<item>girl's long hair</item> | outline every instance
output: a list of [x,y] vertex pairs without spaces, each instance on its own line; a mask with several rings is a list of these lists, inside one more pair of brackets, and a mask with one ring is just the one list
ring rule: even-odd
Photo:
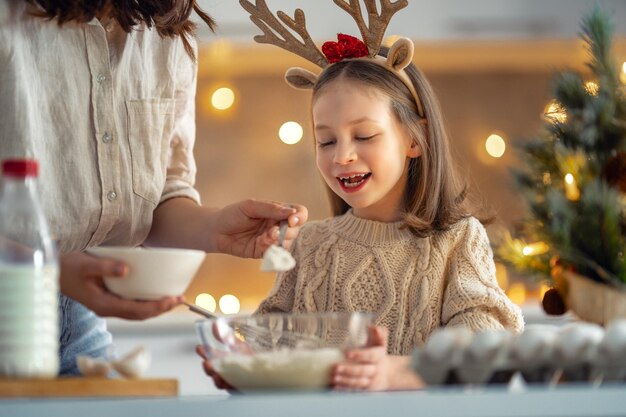
[[130,33],[133,28],[143,23],[149,28],[154,27],[161,37],[180,37],[188,54],[195,59],[194,53],[190,40],[194,35],[196,27],[195,23],[190,20],[190,16],[193,11],[208,25],[211,30],[215,29],[215,21],[199,7],[196,0],[84,0],[80,1],[62,0],[26,0],[39,8],[33,14],[46,18],[57,18],[59,25],[72,21],[84,23],[90,21],[104,10],[109,10],[112,16],[126,33]]
[[[451,153],[448,136],[443,121],[443,117],[438,100],[424,74],[412,63],[405,69],[419,96],[425,113],[425,120],[418,115],[416,105],[410,91],[397,76],[379,65],[363,59],[341,61],[326,68],[320,76],[313,90],[313,102],[327,85],[333,81],[341,82],[346,81],[355,82],[374,88],[389,97],[393,113],[410,134],[422,151],[422,156],[409,159],[408,179],[404,195],[403,220],[406,226],[416,235],[422,237],[429,236],[438,231],[446,230],[454,223],[473,214],[470,209],[470,203],[467,198],[467,186],[461,179]],[[350,206],[327,186],[327,190],[333,215],[340,215],[349,210]],[[379,54],[386,57],[388,49],[384,47]],[[481,219],[486,223],[492,219]]]

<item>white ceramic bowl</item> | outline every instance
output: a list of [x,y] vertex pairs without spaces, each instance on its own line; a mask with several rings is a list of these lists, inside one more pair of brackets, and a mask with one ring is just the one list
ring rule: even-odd
[[183,294],[198,270],[205,256],[203,251],[196,250],[169,248],[115,247],[94,247],[87,250],[87,252],[99,257],[122,261],[128,265],[129,269],[127,276],[121,278],[117,277],[104,277],[104,282],[108,290],[126,299],[145,300],[156,300],[169,296],[177,296]]

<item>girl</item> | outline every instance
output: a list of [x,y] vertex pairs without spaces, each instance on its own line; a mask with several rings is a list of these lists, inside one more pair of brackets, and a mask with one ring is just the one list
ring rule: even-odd
[[[524,328],[520,310],[512,304],[497,284],[491,248],[484,227],[471,213],[466,197],[466,188],[460,180],[453,163],[439,105],[427,80],[413,64],[413,42],[405,38],[398,39],[389,50],[381,47],[384,31],[394,13],[408,5],[407,1],[381,1],[378,9],[373,1],[365,1],[368,23],[364,20],[359,1],[334,1],[353,17],[361,32],[362,40],[340,33],[337,42],[326,42],[319,51],[306,30],[303,10],[296,10],[293,19],[280,11],[276,19],[263,0],[240,0],[240,4],[251,14],[251,19],[264,33],[255,37],[256,42],[273,44],[297,54],[322,67],[320,76],[299,68],[288,69],[285,80],[294,87],[313,89],[312,110],[317,166],[327,186],[334,217],[303,226],[291,249],[296,262],[296,268],[279,275],[269,296],[261,304],[257,312],[365,311],[375,313],[377,326],[372,329],[369,347],[346,352],[346,362],[336,365],[331,380],[335,388],[377,390],[419,388],[424,384],[408,369],[409,355],[414,347],[423,344],[432,332],[442,326],[465,326],[474,331],[507,328],[519,332]],[[218,386],[227,386],[213,370],[210,363],[205,362],[205,371],[215,378]],[[299,34],[302,41],[291,35],[287,28]]]
[[[304,225],[291,249],[296,262],[296,268],[279,275],[269,296],[261,304],[257,312],[367,311],[375,313],[377,326],[371,333],[371,347],[348,352],[346,362],[335,367],[332,381],[336,388],[376,390],[418,388],[422,382],[407,369],[411,349],[422,344],[434,330],[442,326],[465,326],[474,331],[506,328],[520,332],[524,324],[519,309],[512,304],[497,284],[491,248],[485,230],[479,221],[469,214],[466,194],[453,164],[438,102],[424,75],[411,63],[405,70],[418,95],[423,112],[422,116],[411,92],[394,73],[369,59],[351,59],[335,63],[322,72],[313,89],[312,109],[317,166],[328,188],[334,217]],[[209,363],[206,370],[214,376]],[[216,382],[225,386],[217,375]]]

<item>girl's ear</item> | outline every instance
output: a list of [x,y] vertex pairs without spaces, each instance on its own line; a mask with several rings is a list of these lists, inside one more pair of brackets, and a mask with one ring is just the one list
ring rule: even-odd
[[288,69],[285,75],[285,79],[288,84],[294,88],[299,89],[313,89],[317,81],[317,75],[305,69],[297,67],[293,67]]
[[409,147],[407,151],[407,156],[410,158],[416,158],[422,155],[422,151],[417,141],[412,139]]
[[387,61],[387,65],[397,71],[401,71],[410,64],[413,58],[414,51],[414,47],[413,43],[410,39],[406,38],[399,38],[392,46],[388,52]]

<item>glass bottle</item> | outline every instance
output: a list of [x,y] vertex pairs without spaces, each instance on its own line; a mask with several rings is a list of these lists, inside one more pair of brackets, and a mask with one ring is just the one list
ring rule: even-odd
[[0,192],[0,375],[7,377],[30,378],[53,378],[59,373],[59,332],[58,311],[59,267],[57,253],[37,192],[38,163],[31,159],[12,159],[2,162],[2,188]]

